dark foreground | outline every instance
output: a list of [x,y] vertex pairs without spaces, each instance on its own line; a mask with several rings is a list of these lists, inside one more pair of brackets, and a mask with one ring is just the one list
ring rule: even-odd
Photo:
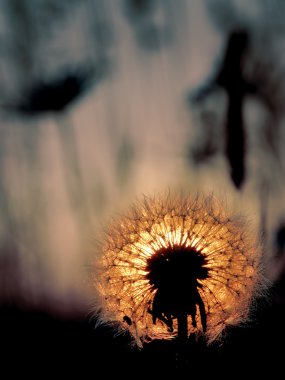
[[156,341],[150,343],[142,350],[131,349],[128,336],[114,337],[112,331],[105,327],[94,329],[94,322],[88,317],[58,319],[43,311],[20,308],[13,305],[2,305],[0,310],[1,364],[3,379],[18,378],[25,376],[41,379],[47,376],[51,378],[66,378],[70,376],[78,378],[117,378],[120,374],[120,378],[168,378],[173,374],[183,378],[199,377],[200,379],[212,377],[233,378],[239,375],[247,379],[249,375],[270,373],[270,378],[284,378],[285,368],[285,352],[284,348],[285,330],[285,314],[283,293],[281,287],[274,290],[268,302],[263,301],[258,304],[254,313],[253,321],[245,327],[237,327],[229,330],[225,342],[207,347],[202,340],[195,342],[190,341],[185,350],[185,358],[177,358],[177,342],[173,341],[166,342]]

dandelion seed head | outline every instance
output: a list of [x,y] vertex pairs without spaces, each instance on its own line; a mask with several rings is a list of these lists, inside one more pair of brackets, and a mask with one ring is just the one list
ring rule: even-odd
[[127,213],[110,223],[101,246],[102,257],[100,273],[96,280],[96,285],[101,295],[102,304],[100,310],[100,321],[117,321],[121,330],[128,330],[138,346],[151,339],[170,339],[177,336],[178,323],[177,319],[180,313],[187,313],[188,333],[204,334],[209,344],[220,337],[226,326],[239,324],[248,317],[250,304],[259,291],[262,282],[260,249],[247,223],[241,217],[228,215],[221,203],[212,196],[168,196],[147,197],[131,206]]

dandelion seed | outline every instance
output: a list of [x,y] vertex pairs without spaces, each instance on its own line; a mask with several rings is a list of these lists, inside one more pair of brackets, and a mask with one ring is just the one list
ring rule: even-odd
[[146,198],[132,206],[127,214],[113,221],[107,231],[102,247],[101,272],[95,283],[102,296],[100,316],[101,321],[118,321],[120,329],[129,331],[138,345],[153,339],[168,339],[179,335],[179,323],[187,334],[204,334],[209,343],[220,337],[226,326],[235,325],[248,318],[250,303],[261,287],[261,275],[260,252],[247,225],[240,217],[227,215],[220,203],[212,196],[207,197],[200,195],[195,198],[169,195],[166,197]]

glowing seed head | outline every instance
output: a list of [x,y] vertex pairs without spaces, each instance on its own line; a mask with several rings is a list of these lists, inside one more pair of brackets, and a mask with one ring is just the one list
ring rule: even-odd
[[261,283],[260,252],[246,224],[241,218],[228,215],[214,197],[205,197],[200,195],[194,198],[181,196],[153,198],[146,198],[131,207],[128,213],[113,222],[106,233],[102,246],[101,272],[95,284],[103,297],[100,317],[102,321],[117,320],[122,330],[128,329],[140,347],[144,341],[159,338],[167,339],[177,336],[178,319],[181,314],[187,315],[188,333],[204,333],[209,343],[219,337],[226,326],[239,323],[247,317],[250,304]]

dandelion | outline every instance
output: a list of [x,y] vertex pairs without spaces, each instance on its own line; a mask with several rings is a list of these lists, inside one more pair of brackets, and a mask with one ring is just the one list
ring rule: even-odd
[[212,196],[169,196],[147,197],[132,205],[127,214],[116,219],[110,224],[101,247],[102,254],[101,271],[96,281],[96,285],[101,295],[100,321],[118,321],[120,331],[129,330],[138,346],[153,339],[166,339],[173,338],[180,334],[204,334],[209,344],[220,337],[226,326],[235,325],[248,318],[250,305],[261,284],[261,276],[260,251],[245,221],[240,216],[229,216],[219,202]]

